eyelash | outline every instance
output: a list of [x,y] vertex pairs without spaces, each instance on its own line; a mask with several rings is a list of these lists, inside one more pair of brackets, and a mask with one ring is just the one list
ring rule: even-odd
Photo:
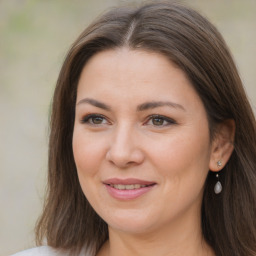
[[[165,127],[171,125],[177,124],[177,122],[171,118],[164,116],[155,114],[150,116],[149,116],[146,121],[146,122],[143,123],[143,125],[150,125],[157,127]],[[101,125],[107,123],[109,124],[110,123],[104,115],[98,114],[89,114],[82,118],[81,123],[83,124],[87,124],[96,126]],[[158,119],[158,122],[160,119],[162,123],[161,123],[158,125],[154,124],[153,121],[154,119]],[[92,120],[95,119],[97,119],[96,118],[100,119],[100,123],[96,123]],[[151,124],[150,123],[151,121]]]
[[[171,118],[165,116],[159,115],[154,114],[154,115],[149,116],[149,117],[145,123],[145,125],[152,125],[156,127],[163,127],[175,124],[177,124],[177,122]],[[147,124],[151,121],[152,123],[153,119],[158,119],[162,121],[164,123],[165,121],[165,124],[162,124],[158,125],[151,123],[153,124]]]
[[106,120],[107,123],[109,123],[109,122],[104,115],[98,114],[89,114],[87,115],[81,119],[81,123],[84,124],[88,124],[98,126],[96,125],[100,125],[103,123],[98,123],[98,124],[93,122],[93,119],[100,118],[102,120]]

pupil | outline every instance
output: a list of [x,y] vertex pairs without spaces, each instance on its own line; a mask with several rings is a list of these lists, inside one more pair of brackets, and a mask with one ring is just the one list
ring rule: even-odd
[[163,125],[164,120],[160,118],[154,118],[153,120],[153,124],[156,125]]
[[96,124],[101,124],[102,122],[102,117],[94,117],[92,120],[93,123]]

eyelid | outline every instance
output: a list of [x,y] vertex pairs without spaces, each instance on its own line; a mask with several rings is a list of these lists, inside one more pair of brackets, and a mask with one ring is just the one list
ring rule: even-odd
[[[105,116],[101,114],[94,113],[92,114],[87,114],[83,116],[80,120],[80,123],[84,124],[88,124],[94,126],[99,126],[103,124],[95,124],[94,124],[90,122],[89,123],[90,118],[95,118],[99,117],[107,121],[107,123],[111,123],[110,122]],[[104,124],[106,123],[102,123]]]
[[[152,125],[152,126],[160,128],[172,125],[177,124],[177,123],[174,119],[163,115],[157,114],[153,114],[147,117],[145,122],[143,122],[143,125]],[[99,126],[107,124],[111,124],[110,120],[105,116],[101,114],[95,113],[85,114],[80,120],[80,123],[83,124],[87,124],[93,126]],[[162,119],[165,124],[155,125],[157,124],[149,124],[150,121],[155,118]],[[103,122],[98,124],[96,123],[90,122],[90,118],[91,120],[93,118],[101,118],[105,120],[105,123],[103,120]]]
[[152,120],[153,118],[157,118],[162,119],[167,122],[167,124],[156,126],[158,125],[150,124],[151,125],[153,125],[155,127],[159,127],[159,128],[168,126],[170,125],[174,125],[178,123],[173,119],[169,117],[162,115],[157,114],[153,114],[149,116],[148,116],[146,120],[146,122],[144,122],[144,125],[149,125],[148,122]]

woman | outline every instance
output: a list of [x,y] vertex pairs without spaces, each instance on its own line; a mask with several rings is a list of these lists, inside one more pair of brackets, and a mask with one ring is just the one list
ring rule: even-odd
[[83,32],[70,49],[59,76],[53,100],[49,154],[48,194],[43,213],[37,225],[37,239],[39,246],[46,237],[48,246],[36,248],[17,255],[95,255],[99,256],[130,255],[180,255],[251,256],[256,255],[256,221],[255,217],[256,199],[256,147],[255,118],[247,99],[234,63],[223,38],[212,24],[195,11],[179,4],[157,1],[138,8],[116,8],[105,14]]

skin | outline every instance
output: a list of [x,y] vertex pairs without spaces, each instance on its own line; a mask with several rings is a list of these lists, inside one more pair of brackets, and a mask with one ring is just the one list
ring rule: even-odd
[[[230,154],[220,150],[227,144],[223,138],[231,133],[224,125],[223,132],[224,136],[217,136],[214,144],[210,141],[208,124],[206,112],[202,102],[183,72],[162,55],[150,52],[122,48],[98,53],[89,60],[82,71],[78,85],[76,110],[73,140],[73,151],[82,190],[96,212],[105,220],[109,227],[109,240],[103,246],[98,255],[130,255],[166,255],[215,255],[203,239],[200,225],[201,215],[200,210],[205,180],[210,169],[215,172],[221,169],[215,163],[221,158],[224,165]],[[135,178],[156,183],[148,192],[133,200],[122,200],[114,198],[109,194],[103,181],[112,178]],[[143,109],[142,104],[150,102],[165,102],[160,106]],[[157,117],[152,118],[152,115],[162,115]]]

